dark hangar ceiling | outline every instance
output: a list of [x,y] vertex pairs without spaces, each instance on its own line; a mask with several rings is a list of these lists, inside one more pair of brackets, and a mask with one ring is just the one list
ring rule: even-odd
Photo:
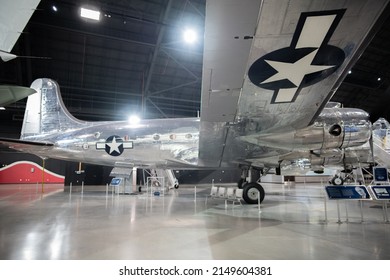
[[[133,114],[142,115],[146,118],[191,117],[197,116],[200,109],[200,101],[203,45],[202,36],[204,28],[205,0],[154,0],[86,1],[82,2],[73,0],[53,1],[42,0],[14,48],[13,53],[22,56],[48,57],[50,59],[36,59],[18,58],[6,63],[0,62],[0,83],[29,86],[34,79],[44,77],[55,79],[59,83],[64,101],[70,112],[78,118],[86,120],[122,120]],[[359,107],[369,112],[373,121],[380,117],[390,118],[390,90],[388,66],[390,62],[390,27],[389,8],[381,19],[383,23],[367,48],[340,86],[332,100],[343,103],[344,107]],[[2,134],[15,134],[19,132],[24,111],[25,101],[19,101],[0,112],[2,120]],[[82,4],[100,9],[103,17],[100,22],[93,22],[80,18],[79,11]],[[188,27],[194,27],[200,35],[196,44],[186,44],[182,38],[182,31]],[[54,4],[58,11],[53,9]]]

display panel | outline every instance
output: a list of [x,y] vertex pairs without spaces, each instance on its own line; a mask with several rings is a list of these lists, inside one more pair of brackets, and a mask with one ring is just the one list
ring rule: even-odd
[[115,186],[115,187],[120,185],[122,181],[122,178],[113,178],[111,181],[110,186]]
[[390,200],[390,186],[386,185],[381,185],[379,186],[372,186],[371,188],[376,198],[376,199],[381,200]]
[[374,167],[373,169],[374,181],[377,182],[388,182],[388,169],[384,167]]
[[357,185],[359,186],[326,186],[325,188],[329,199],[371,199],[371,197],[366,187],[361,185]]

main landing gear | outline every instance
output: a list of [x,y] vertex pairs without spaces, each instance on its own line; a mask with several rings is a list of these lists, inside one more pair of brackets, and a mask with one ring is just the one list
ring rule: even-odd
[[257,174],[258,175],[256,179],[260,178],[260,172],[256,170],[257,172],[251,168],[249,169],[243,169],[242,172],[242,177],[239,181],[238,184],[238,188],[243,189],[243,198],[246,203],[251,204],[257,204],[259,200],[259,195],[260,197],[260,203],[264,200],[265,194],[264,188],[256,181],[254,181],[254,180]]
[[336,185],[343,185],[344,182],[343,178],[337,175],[335,175],[330,181],[331,184]]
[[260,196],[260,203],[264,200],[265,194],[264,188],[259,184],[255,182],[250,182],[252,183],[248,183],[243,186],[243,198],[246,203],[251,204],[257,204],[258,202],[259,194]]

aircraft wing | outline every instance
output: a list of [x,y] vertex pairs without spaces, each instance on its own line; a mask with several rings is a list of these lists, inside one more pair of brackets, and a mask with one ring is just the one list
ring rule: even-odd
[[12,149],[23,152],[36,154],[39,155],[41,151],[44,155],[45,154],[44,152],[53,148],[54,144],[49,142],[45,142],[31,141],[22,140],[6,138],[0,138],[0,145]]
[[16,86],[6,85],[0,85],[0,106],[6,106],[17,101],[27,97],[32,94],[36,92],[34,89],[27,87]]
[[0,144],[1,144],[10,148],[16,148],[17,146],[17,150],[21,150],[18,148],[22,148],[41,147],[52,147],[54,144],[50,142],[46,142],[32,141],[23,140],[7,138],[0,138]]
[[350,1],[312,1],[208,0],[206,4],[206,12],[201,105],[200,148],[200,159],[206,165],[219,166],[230,150],[229,145],[234,137],[254,133],[269,133],[298,129],[312,124],[337,89],[345,76],[371,39],[370,32],[389,0],[369,1],[362,0]]
[[2,61],[7,61],[16,57],[15,55],[10,54],[13,47],[39,3],[41,0],[13,0],[11,1],[2,1],[0,5],[0,57],[4,60]]

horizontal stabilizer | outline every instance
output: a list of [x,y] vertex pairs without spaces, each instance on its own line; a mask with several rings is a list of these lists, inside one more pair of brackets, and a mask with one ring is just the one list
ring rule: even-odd
[[24,148],[22,147],[29,148],[36,146],[35,147],[39,146],[40,147],[51,147],[55,144],[48,142],[43,142],[29,141],[16,139],[4,138],[0,138],[0,144],[1,144],[10,148],[19,147]]
[[17,56],[11,53],[5,52],[0,50],[0,58],[5,62],[9,61],[17,57]]
[[47,57],[31,56],[19,56],[11,53],[5,52],[0,50],[0,58],[5,62],[9,61],[15,58],[20,58],[37,59],[51,59],[51,57]]
[[36,92],[34,89],[27,87],[16,86],[6,85],[0,85],[0,106],[6,106],[10,104],[20,100],[27,97],[32,94]]

